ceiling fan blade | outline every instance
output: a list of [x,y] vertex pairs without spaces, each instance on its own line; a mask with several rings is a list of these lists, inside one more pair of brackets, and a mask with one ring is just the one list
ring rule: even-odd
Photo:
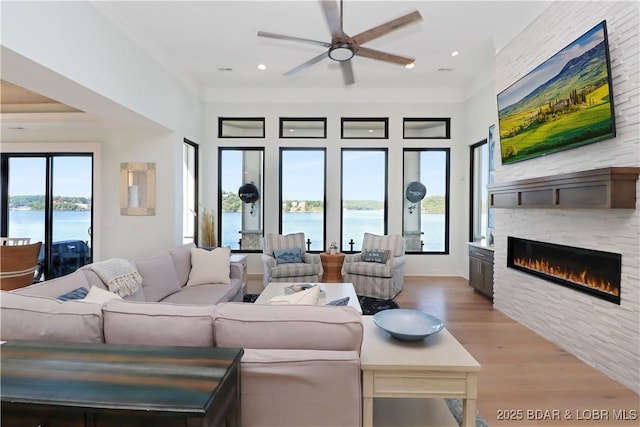
[[351,85],[355,83],[354,75],[351,61],[349,59],[348,61],[344,61],[340,62],[340,64],[343,76],[344,83],[346,86]]
[[417,21],[422,20],[422,17],[418,11],[413,12],[408,14],[372,28],[352,37],[355,42],[360,45],[400,28]]
[[258,31],[257,36],[277,39],[291,41],[299,42],[321,46],[327,48],[331,46],[330,43],[309,39],[291,36],[284,35],[262,31]]
[[333,37],[343,37],[344,34],[340,17],[337,4],[334,0],[320,0],[321,5],[323,9],[325,17],[331,33]]
[[384,52],[360,46],[357,51],[355,55],[383,61],[390,62],[402,65],[406,65],[414,62],[415,60],[411,58],[405,57]]
[[289,76],[298,73],[328,57],[328,51],[327,51],[311,59],[284,73],[285,76]]

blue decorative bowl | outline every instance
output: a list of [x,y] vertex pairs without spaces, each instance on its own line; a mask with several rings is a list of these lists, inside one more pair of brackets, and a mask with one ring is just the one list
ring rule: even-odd
[[423,339],[442,330],[444,326],[443,322],[439,319],[426,313],[417,310],[403,309],[391,309],[378,312],[373,317],[373,321],[375,325],[384,330],[397,339],[404,341],[418,341]]

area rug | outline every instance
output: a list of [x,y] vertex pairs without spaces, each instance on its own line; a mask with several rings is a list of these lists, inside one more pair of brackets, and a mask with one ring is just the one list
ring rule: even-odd
[[362,311],[364,315],[372,315],[380,311],[399,308],[398,304],[392,299],[388,300],[384,299],[380,299],[364,296],[358,296],[359,301]]
[[259,294],[245,294],[243,297],[243,302],[252,303],[254,303],[259,296]]
[[[444,399],[448,407],[456,421],[459,426],[463,425],[462,424],[462,400],[458,399]],[[480,413],[476,410],[476,427],[488,427],[488,423]]]

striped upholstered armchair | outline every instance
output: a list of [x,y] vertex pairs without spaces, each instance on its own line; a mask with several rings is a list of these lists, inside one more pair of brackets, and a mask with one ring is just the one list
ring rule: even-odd
[[407,258],[405,254],[405,238],[400,235],[387,235],[383,236],[365,233],[363,238],[362,251],[358,254],[346,254],[342,269],[343,278],[344,282],[352,283],[357,295],[385,299],[393,299],[403,288],[403,271]]
[[273,233],[267,233],[263,240],[262,248],[264,253],[261,256],[264,266],[263,284],[266,286],[269,282],[319,282],[323,272],[320,256],[316,254],[306,253],[305,238],[304,232],[281,235]]

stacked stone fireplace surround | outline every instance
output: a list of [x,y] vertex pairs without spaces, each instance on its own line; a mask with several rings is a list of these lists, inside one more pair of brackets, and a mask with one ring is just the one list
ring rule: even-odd
[[[494,301],[495,308],[576,356],[625,386],[640,394],[640,184],[636,183],[636,209],[495,209],[495,232]],[[503,166],[496,151],[496,183],[609,167],[640,167],[640,53],[639,6],[637,2],[597,2],[556,2],[496,56],[496,93],[500,92],[601,21],[607,20],[617,136],[613,139],[509,165]],[[622,254],[620,305],[573,290],[507,267],[507,241],[509,236]]]

